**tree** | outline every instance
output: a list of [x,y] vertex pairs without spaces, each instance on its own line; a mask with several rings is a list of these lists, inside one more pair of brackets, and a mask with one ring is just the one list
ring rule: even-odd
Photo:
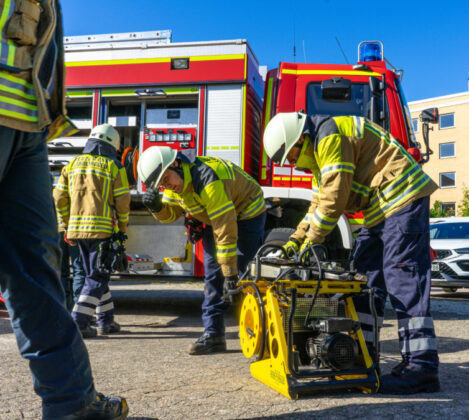
[[464,217],[468,217],[469,215],[469,189],[463,183],[462,193],[463,191],[463,198],[459,205],[458,206],[458,215]]

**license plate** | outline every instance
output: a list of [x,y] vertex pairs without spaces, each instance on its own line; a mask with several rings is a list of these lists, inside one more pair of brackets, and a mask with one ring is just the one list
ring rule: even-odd
[[431,266],[431,271],[439,271],[439,264],[437,263],[432,263]]

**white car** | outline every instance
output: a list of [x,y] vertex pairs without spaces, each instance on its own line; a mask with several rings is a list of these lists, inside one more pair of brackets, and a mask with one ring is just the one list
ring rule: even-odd
[[430,243],[437,256],[432,262],[431,270],[432,278],[432,286],[442,287],[444,291],[450,292],[454,292],[459,288],[469,288],[469,217],[449,217],[445,218],[430,218]]

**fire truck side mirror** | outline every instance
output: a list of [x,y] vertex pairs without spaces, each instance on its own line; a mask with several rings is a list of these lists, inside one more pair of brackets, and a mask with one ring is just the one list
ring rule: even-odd
[[429,108],[422,111],[420,115],[420,120],[424,123],[429,123],[434,124],[438,122],[439,120],[439,113],[438,108],[434,107],[436,108]]
[[335,102],[346,102],[350,101],[351,97],[351,82],[349,79],[345,79],[341,77],[334,77],[331,79],[326,79],[321,82],[322,98],[324,101]]
[[369,84],[370,90],[373,95],[378,97],[382,97],[384,90],[385,90],[384,81],[382,81],[373,76],[370,76],[369,80]]

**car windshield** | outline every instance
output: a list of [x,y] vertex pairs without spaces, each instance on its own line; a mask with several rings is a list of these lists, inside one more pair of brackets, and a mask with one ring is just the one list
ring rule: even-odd
[[469,223],[438,223],[430,226],[430,239],[469,239]]

